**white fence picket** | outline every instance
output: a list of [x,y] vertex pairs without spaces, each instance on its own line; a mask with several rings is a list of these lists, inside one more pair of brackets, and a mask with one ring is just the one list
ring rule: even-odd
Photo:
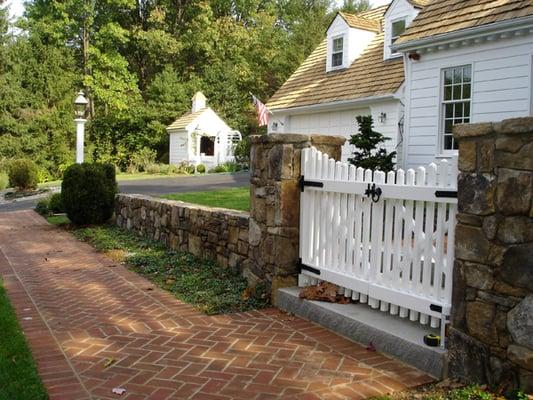
[[[450,314],[455,217],[457,210],[456,199],[438,196],[436,191],[456,191],[457,172],[445,161],[405,172],[401,169],[387,174],[380,171],[364,170],[345,163],[336,162],[314,148],[302,150],[302,174],[305,180],[301,201],[301,215],[300,244],[302,264],[309,267],[301,271],[309,279],[301,282],[331,281],[339,286],[339,293],[386,312],[436,327]],[[365,191],[372,189],[372,185],[383,190],[380,198],[365,195]],[[313,186],[305,186],[305,181],[314,181]]]

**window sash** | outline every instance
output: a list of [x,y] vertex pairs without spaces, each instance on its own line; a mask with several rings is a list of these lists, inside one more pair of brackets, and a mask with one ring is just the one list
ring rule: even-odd
[[392,22],[391,27],[391,44],[393,43],[405,32],[406,28],[406,19],[396,21]]
[[338,37],[340,38],[334,38],[332,42],[332,54],[331,63],[332,67],[339,67],[343,65],[343,58],[344,42],[343,37]]
[[441,125],[442,147],[443,151],[453,151],[458,149],[457,143],[453,137],[453,125],[464,123],[469,123],[471,118],[471,98],[472,94],[471,65],[446,68],[442,72],[443,78],[442,87],[443,89],[441,103]]

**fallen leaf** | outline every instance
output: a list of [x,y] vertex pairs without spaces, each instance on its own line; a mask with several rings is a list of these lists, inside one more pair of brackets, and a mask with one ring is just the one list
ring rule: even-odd
[[124,388],[113,388],[112,391],[113,394],[121,395],[125,393],[126,391],[126,389]]
[[117,361],[113,358],[108,358],[104,364],[104,368],[106,368],[115,363]]
[[373,346],[373,342],[370,342],[366,348],[366,350],[372,352],[376,352],[376,349],[374,345]]

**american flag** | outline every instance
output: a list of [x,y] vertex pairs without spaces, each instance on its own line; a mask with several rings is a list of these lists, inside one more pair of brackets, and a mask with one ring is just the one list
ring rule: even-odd
[[269,115],[270,113],[266,106],[256,97],[252,94],[253,103],[256,109],[258,118],[258,122],[259,126],[264,126],[268,125],[269,119]]

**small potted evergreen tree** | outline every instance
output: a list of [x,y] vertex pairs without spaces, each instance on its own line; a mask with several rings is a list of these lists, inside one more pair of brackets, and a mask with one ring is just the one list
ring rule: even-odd
[[382,145],[385,141],[390,139],[378,132],[374,131],[373,126],[373,121],[371,116],[357,116],[356,119],[358,123],[360,132],[351,136],[350,143],[356,147],[353,157],[349,158],[349,162],[357,167],[361,167],[365,169],[378,170],[388,172],[394,169],[395,165],[394,159],[396,155],[395,151],[388,153]]

